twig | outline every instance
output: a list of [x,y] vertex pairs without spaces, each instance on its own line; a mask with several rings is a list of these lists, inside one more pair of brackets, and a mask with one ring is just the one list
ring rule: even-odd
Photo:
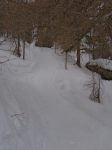
[[25,113],[20,113],[19,115],[18,113],[16,114],[11,115],[11,118],[21,116],[25,115],[23,114]]

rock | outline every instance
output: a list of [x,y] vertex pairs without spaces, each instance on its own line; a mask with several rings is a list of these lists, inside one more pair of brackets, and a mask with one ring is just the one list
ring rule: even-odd
[[89,61],[86,65],[86,66],[90,71],[95,72],[101,75],[101,78],[105,80],[112,80],[112,70],[106,69],[100,66],[99,66],[96,64],[93,65],[92,63],[91,65]]

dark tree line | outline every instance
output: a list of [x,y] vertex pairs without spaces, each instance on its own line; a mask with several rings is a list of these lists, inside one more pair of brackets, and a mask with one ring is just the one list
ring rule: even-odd
[[[29,0],[0,0],[0,32],[1,36],[5,36],[11,39],[15,42],[16,47],[15,45],[14,54],[20,57],[21,53],[20,49],[21,41],[23,42],[23,59],[25,59],[25,42],[32,42],[34,36],[33,31],[36,31],[35,37],[37,41],[35,44],[39,46],[52,47],[55,43],[61,47],[65,53],[66,59],[67,62],[67,56],[68,52],[72,50],[77,51],[77,64],[80,68],[81,65],[80,60],[81,51],[84,50],[89,53],[91,53],[94,59],[100,57],[106,58],[111,57],[112,33],[112,0],[33,0],[35,1]],[[84,47],[84,41],[88,46]]]

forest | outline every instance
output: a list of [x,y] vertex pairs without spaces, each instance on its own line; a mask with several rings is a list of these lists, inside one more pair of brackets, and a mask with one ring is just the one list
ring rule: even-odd
[[0,150],[82,150],[112,150],[112,117],[112,94],[111,90],[112,88],[112,0],[0,0]]
[[14,54],[20,57],[21,53],[19,48],[20,46],[20,40],[22,40],[24,44],[23,49],[23,60],[25,57],[25,42],[31,43],[34,39],[37,40],[36,45],[44,47],[51,47],[54,45],[58,45],[62,48],[65,53],[72,50],[77,51],[77,65],[80,66],[80,56],[81,50],[85,50],[87,53],[91,53],[93,58],[109,58],[112,54],[111,50],[112,38],[112,0],[105,1],[107,0],[70,0],[72,1],[64,0],[37,0],[33,1],[23,0],[0,0],[0,35],[11,39],[12,42],[15,42]]
[[[72,1],[66,0],[33,0],[35,1],[29,0],[0,0],[0,36],[5,38],[3,40],[9,39],[13,44],[13,54],[19,57],[23,57],[25,60],[25,48],[26,42],[31,43],[35,40],[35,45],[41,47],[48,47],[50,48],[54,46],[55,50],[60,47],[62,49],[62,53],[65,54],[65,69],[67,69],[67,61],[68,53],[72,51],[76,52],[76,58],[77,56],[76,64],[81,68],[81,53],[84,52],[90,54],[91,60],[98,59],[100,58],[109,60],[112,59],[112,0],[70,0]],[[112,73],[107,70],[102,70],[102,68],[98,68],[93,66],[88,63],[87,68],[94,72],[100,73],[103,79],[112,80]],[[21,40],[22,42],[22,51],[21,48]]]

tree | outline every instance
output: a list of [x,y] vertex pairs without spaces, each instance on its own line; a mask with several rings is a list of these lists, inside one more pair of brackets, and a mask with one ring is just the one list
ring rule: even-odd
[[5,13],[3,14],[4,22],[3,20],[4,33],[8,33],[6,34],[15,41],[16,49],[15,47],[14,53],[19,57],[21,56],[21,52],[20,48],[21,44],[20,41],[23,41],[23,59],[25,59],[25,42],[31,42],[32,38],[32,31],[34,27],[33,28],[34,23],[33,22],[32,3],[28,3],[27,1],[22,1],[10,0],[12,1],[7,1],[7,3],[5,3]]

